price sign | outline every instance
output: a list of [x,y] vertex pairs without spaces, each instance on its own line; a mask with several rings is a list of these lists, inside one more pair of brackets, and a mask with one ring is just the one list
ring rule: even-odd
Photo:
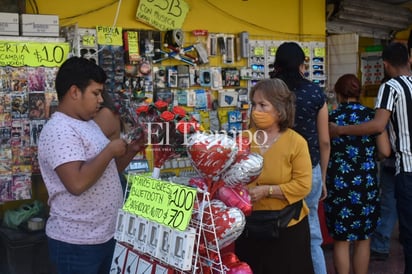
[[276,52],[278,48],[273,46],[269,47],[269,52],[270,56],[276,56]]
[[264,56],[265,53],[264,48],[265,47],[255,47],[253,50],[254,55],[257,56]]
[[302,47],[302,49],[306,57],[310,57],[311,56],[310,52],[310,48],[308,47]]
[[138,61],[140,56],[139,51],[139,45],[138,36],[138,32],[134,31],[127,31],[127,45],[129,57],[130,62],[136,62]]
[[188,227],[192,215],[193,207],[196,195],[196,189],[189,187],[169,182],[159,180],[143,175],[130,175],[129,179],[132,185],[129,195],[123,207],[124,210],[129,212],[178,230],[183,231]]
[[83,46],[88,47],[95,47],[96,45],[96,37],[93,35],[83,35],[82,37],[82,41],[81,41]]
[[180,29],[182,26],[186,16],[189,10],[188,4],[183,0],[140,0],[139,3],[136,14],[136,19],[144,22],[162,31],[165,31],[175,29]]
[[122,29],[123,28],[119,27],[118,27],[96,26],[97,36],[97,41],[99,45],[103,45],[122,46],[123,44]]
[[314,56],[317,57],[325,57],[325,48],[323,47],[317,47],[315,48],[314,49]]
[[23,66],[39,67],[37,66],[54,67],[58,67],[68,58],[69,50],[69,43],[60,42],[46,42],[38,43],[40,42],[7,41],[0,41],[0,66],[14,66],[18,67]]

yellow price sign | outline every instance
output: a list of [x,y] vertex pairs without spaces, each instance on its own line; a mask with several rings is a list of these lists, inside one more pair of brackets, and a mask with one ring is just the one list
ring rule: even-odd
[[37,42],[7,41],[0,41],[0,66],[27,66],[36,67],[40,66],[51,67],[59,67],[68,57],[70,48],[68,43],[61,42]]
[[310,57],[311,56],[310,53],[310,48],[308,47],[302,47],[302,49],[306,57]]
[[270,48],[269,46],[269,55],[272,56],[276,56],[276,52],[278,48],[278,47],[271,46]]
[[323,47],[317,47],[315,48],[314,49],[314,56],[317,57],[325,57],[325,48]]
[[253,51],[254,55],[257,56],[264,56],[265,50],[264,52],[264,47],[258,47],[258,46],[254,48]]
[[123,44],[122,32],[122,28],[120,27],[96,26],[97,36],[97,40],[98,44],[103,45],[122,46]]
[[159,223],[178,230],[183,231],[188,227],[192,215],[194,203],[196,196],[196,189],[194,188],[155,179],[145,175],[130,175],[129,179],[132,185],[127,199],[123,207],[124,210],[131,213]]
[[96,37],[93,35],[86,35],[82,36],[82,45],[86,47],[95,47],[96,45]]

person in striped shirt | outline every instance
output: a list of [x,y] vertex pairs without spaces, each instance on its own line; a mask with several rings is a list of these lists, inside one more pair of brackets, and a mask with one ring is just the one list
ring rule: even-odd
[[398,42],[394,42],[387,45],[382,52],[382,56],[385,72],[391,79],[381,85],[379,89],[375,106],[376,111],[373,119],[367,122],[357,125],[341,126],[331,123],[329,125],[329,131],[331,138],[341,135],[368,135],[378,133],[384,131],[387,126],[389,133],[391,144],[396,156],[395,194],[399,223],[400,239],[404,252],[405,269],[404,274],[412,274],[412,75],[410,67],[408,48],[403,44]]

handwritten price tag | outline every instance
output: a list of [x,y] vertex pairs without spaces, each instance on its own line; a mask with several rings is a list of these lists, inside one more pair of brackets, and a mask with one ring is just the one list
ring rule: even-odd
[[188,226],[192,215],[193,207],[196,195],[196,189],[189,187],[169,182],[159,180],[143,175],[131,175],[129,179],[132,185],[129,195],[123,207],[124,210],[143,217],[150,220],[163,224],[174,229],[184,231]]
[[58,67],[68,58],[69,50],[69,43],[45,43],[31,42],[9,41],[0,41],[0,66],[29,66],[36,67],[40,66],[53,67]]

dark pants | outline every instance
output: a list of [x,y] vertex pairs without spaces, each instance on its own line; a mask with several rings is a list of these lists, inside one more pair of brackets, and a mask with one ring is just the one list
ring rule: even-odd
[[412,173],[401,173],[396,176],[395,195],[396,199],[399,222],[400,241],[403,247],[404,252],[405,268],[404,274],[412,274]]
[[110,273],[111,263],[114,251],[115,243],[114,239],[102,244],[92,245],[76,245],[63,242],[48,238],[49,252],[50,259],[58,274],[106,274]]
[[246,238],[242,234],[235,243],[235,253],[241,261],[248,263],[254,274],[266,274],[270,273],[285,274],[314,274],[310,244],[310,233],[308,219],[306,216],[301,222],[291,227],[280,230],[279,238],[275,239],[258,240]]

